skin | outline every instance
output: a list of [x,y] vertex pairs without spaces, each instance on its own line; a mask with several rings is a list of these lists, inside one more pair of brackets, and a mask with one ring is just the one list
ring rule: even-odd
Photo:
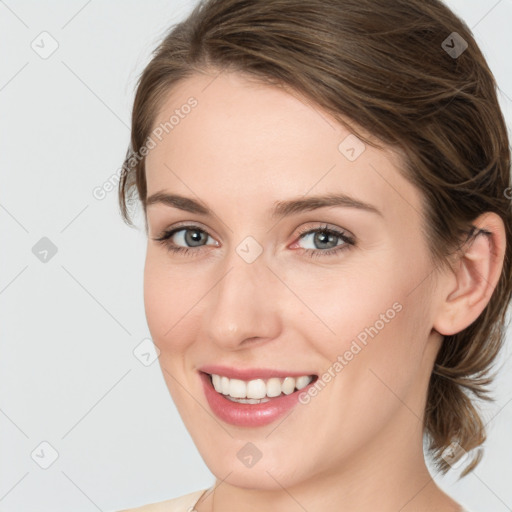
[[[493,233],[489,241],[480,235],[451,273],[432,266],[421,228],[421,193],[399,174],[400,153],[369,147],[352,163],[337,148],[350,132],[321,110],[297,95],[253,81],[237,73],[195,74],[172,89],[160,109],[154,125],[164,122],[193,95],[199,102],[149,153],[146,160],[148,196],[158,192],[175,193],[200,201],[214,212],[213,216],[191,213],[158,202],[147,207],[148,241],[144,281],[146,315],[153,340],[161,352],[159,360],[171,396],[204,461],[217,479],[213,510],[211,493],[195,507],[197,511],[308,511],[456,512],[460,506],[437,487],[425,464],[422,446],[422,425],[428,381],[444,335],[458,332],[474,321],[486,305],[500,275],[505,236],[502,220],[493,214],[481,215],[474,224]],[[236,427],[217,419],[208,406],[197,370],[203,364],[274,368],[323,375],[366,327],[372,326],[397,302],[402,308],[307,405],[299,404],[283,419],[259,428]],[[376,206],[383,216],[349,207],[328,207],[293,214],[278,221],[269,216],[275,201],[340,191]],[[184,255],[172,253],[155,238],[179,223],[192,223],[207,232],[204,243]],[[298,228],[319,229],[325,224],[354,236],[356,244],[334,254],[310,258],[306,251],[319,253],[326,250],[313,242],[314,233],[300,240]],[[263,253],[249,265],[235,250],[248,235],[260,243]],[[236,454],[249,440],[260,450],[262,457],[251,469],[243,466]],[[172,238],[176,245],[187,247],[182,231]]]

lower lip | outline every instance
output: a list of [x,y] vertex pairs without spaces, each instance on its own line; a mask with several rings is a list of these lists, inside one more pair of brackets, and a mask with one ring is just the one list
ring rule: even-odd
[[306,391],[315,383],[316,378],[307,386],[300,390],[287,395],[283,395],[273,398],[266,402],[257,404],[247,404],[234,402],[226,398],[215,390],[211,382],[210,376],[204,372],[200,372],[200,376],[202,380],[206,398],[211,409],[217,417],[229,424],[245,427],[257,427],[266,425],[272,423],[294,407],[298,403],[299,393]]

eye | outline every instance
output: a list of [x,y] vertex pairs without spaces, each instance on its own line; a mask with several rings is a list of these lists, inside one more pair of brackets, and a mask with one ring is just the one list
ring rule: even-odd
[[[300,247],[308,256],[313,257],[329,256],[348,249],[356,244],[354,238],[343,231],[326,225],[314,229],[302,228],[299,232],[299,240],[292,245],[297,245],[301,241],[305,241],[314,247]],[[220,246],[205,230],[195,225],[187,225],[173,228],[166,230],[159,236],[152,239],[162,244],[171,252],[184,254],[197,252],[207,245]],[[213,241],[213,244],[208,244],[209,239]]]
[[[348,249],[355,244],[355,240],[345,232],[325,225],[321,227],[313,229],[304,228],[300,232],[299,241],[305,240],[309,243],[310,247],[303,248],[310,257],[319,257],[332,255]],[[298,244],[299,242],[294,243]]]
[[[213,238],[205,231],[197,226],[191,225],[183,226],[164,231],[159,237],[154,238],[154,240],[163,244],[169,250],[176,253],[187,253],[192,249],[203,247],[209,239],[213,240]],[[219,245],[214,240],[214,244],[209,245]]]

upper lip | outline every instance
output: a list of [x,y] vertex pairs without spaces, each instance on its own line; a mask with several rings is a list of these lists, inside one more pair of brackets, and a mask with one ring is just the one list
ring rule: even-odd
[[238,368],[219,365],[205,365],[198,368],[199,371],[210,374],[214,374],[230,378],[243,380],[247,381],[257,379],[267,379],[275,377],[280,378],[306,376],[312,376],[316,374],[307,371],[301,372],[267,368]]

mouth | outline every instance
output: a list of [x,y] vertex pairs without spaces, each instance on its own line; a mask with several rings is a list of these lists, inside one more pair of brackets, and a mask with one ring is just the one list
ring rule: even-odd
[[317,375],[304,375],[296,377],[288,376],[283,378],[275,377],[267,379],[260,378],[247,381],[246,380],[231,378],[216,374],[207,374],[211,384],[217,393],[224,395],[226,399],[237,403],[254,404],[264,403],[268,402],[272,399],[291,394],[301,390],[317,379]]
[[[259,372],[261,377],[248,380],[229,377],[220,373],[208,373],[204,371],[199,371],[207,401],[213,413],[219,418],[229,424],[247,427],[256,427],[268,424],[276,420],[299,403],[299,394],[315,384],[318,378],[315,374],[276,376],[274,372]],[[251,376],[258,377],[255,371],[251,371]],[[230,372],[231,374],[236,373],[239,377],[241,372]],[[263,373],[267,373],[267,377],[263,379]]]

